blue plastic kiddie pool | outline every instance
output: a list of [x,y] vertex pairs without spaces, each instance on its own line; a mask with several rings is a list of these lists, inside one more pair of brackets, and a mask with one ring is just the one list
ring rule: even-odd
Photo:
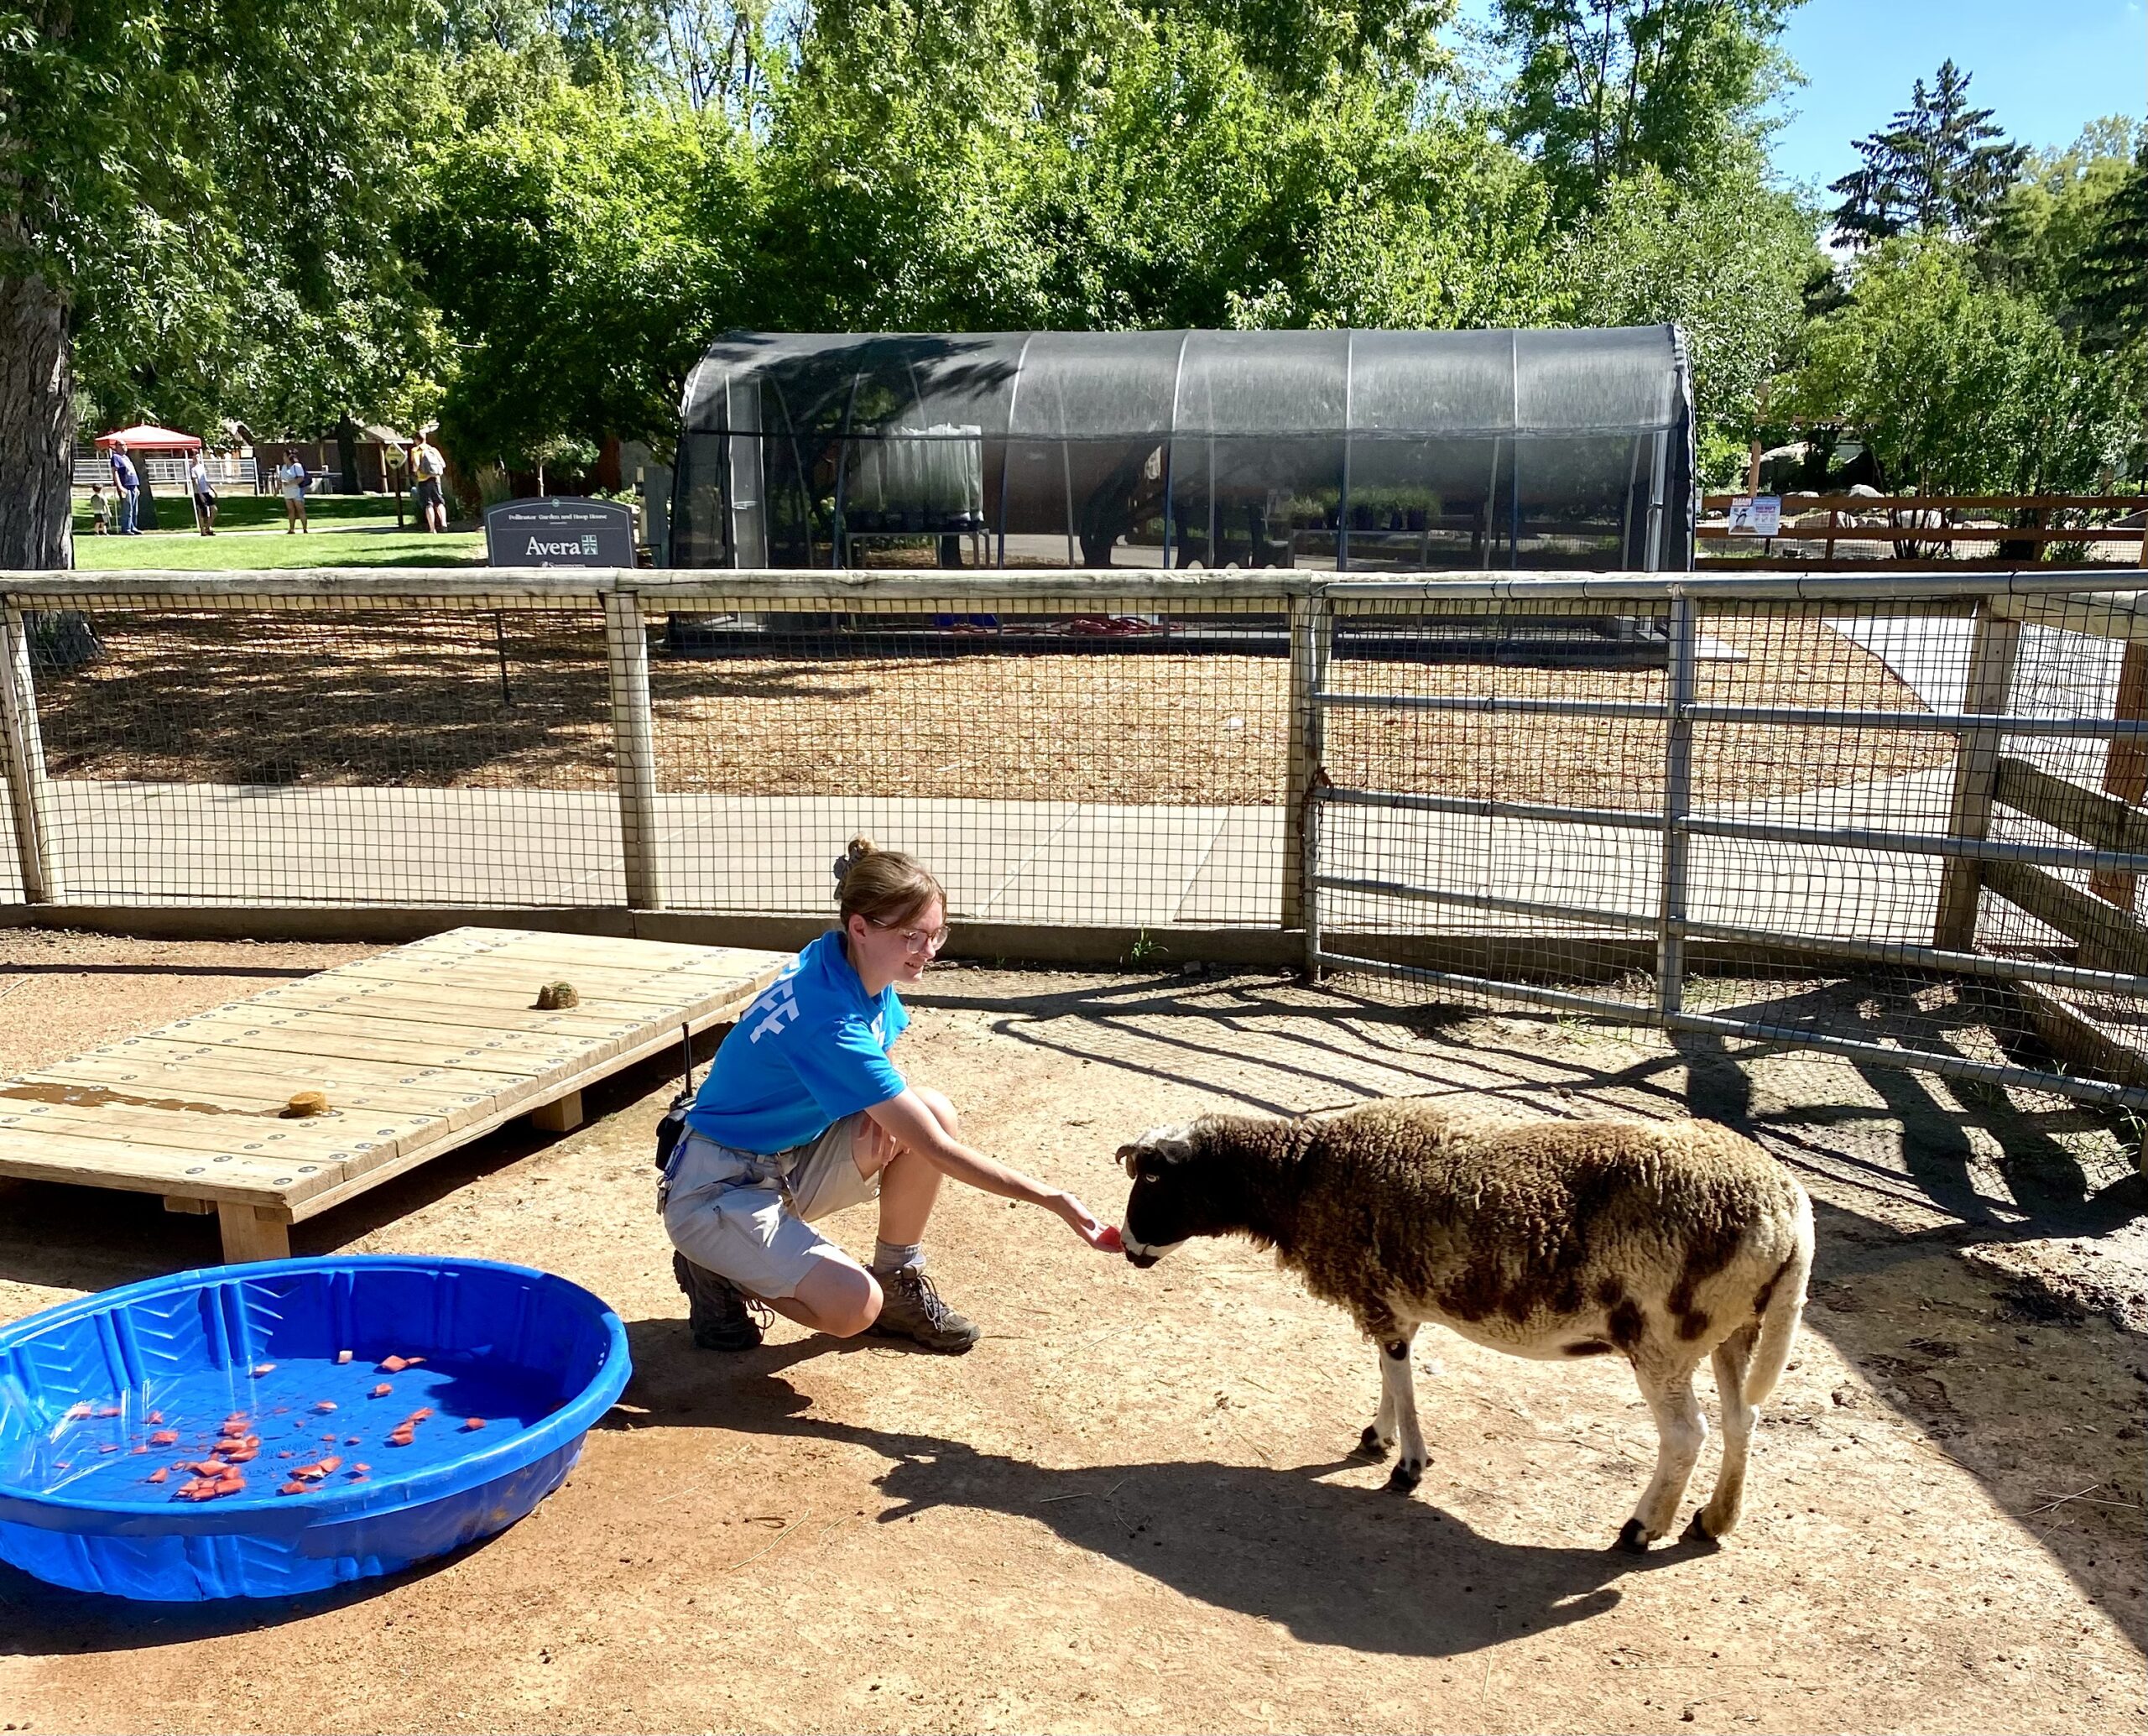
[[502,1530],[530,1511],[574,1467],[587,1431],[623,1390],[631,1367],[622,1322],[602,1300],[566,1280],[534,1269],[479,1260],[352,1256],[207,1269],[156,1279],[63,1304],[0,1328],[0,1557],[50,1582],[133,1598],[172,1601],[289,1595],[396,1571]]

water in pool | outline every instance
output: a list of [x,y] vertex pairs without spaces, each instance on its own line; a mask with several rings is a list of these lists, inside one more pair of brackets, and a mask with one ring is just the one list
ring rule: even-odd
[[[106,1504],[160,1504],[185,1499],[179,1491],[220,1475],[227,1488],[235,1471],[243,1489],[212,1498],[219,1502],[304,1502],[334,1490],[404,1478],[491,1446],[546,1416],[555,1407],[544,1377],[507,1365],[448,1357],[423,1359],[399,1369],[354,1355],[350,1361],[290,1359],[187,1374],[71,1406],[35,1435],[14,1435],[6,1480],[17,1488]],[[279,1494],[295,1480],[304,1493]],[[317,1474],[294,1475],[336,1461]]]

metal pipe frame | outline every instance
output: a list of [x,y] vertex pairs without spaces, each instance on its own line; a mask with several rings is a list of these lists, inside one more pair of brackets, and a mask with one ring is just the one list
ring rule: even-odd
[[1369,877],[1316,874],[1311,878],[1313,887],[1323,890],[1353,892],[1366,895],[1553,920],[1588,922],[1631,929],[1655,931],[1661,925],[1659,911],[1631,911],[1515,898],[1469,890],[1426,887],[1410,882]]
[[1337,709],[1383,709],[1447,713],[1609,717],[1702,724],[1752,723],[1786,727],[1933,732],[1989,730],[2005,735],[2084,738],[2116,738],[2148,736],[2148,719],[2037,717],[2022,714],[1950,713],[1780,706],[1733,706],[1699,701],[1597,701],[1478,695],[1447,696],[1325,692],[1313,696],[1317,704]]
[[[1959,951],[1905,942],[1863,941],[1852,937],[1806,934],[1680,916],[1669,925],[1678,939],[1707,941],[1817,957],[1841,957],[1995,981],[2030,983],[2127,997],[2148,998],[2148,977],[2054,962]],[[1641,931],[1656,930],[1662,921],[1660,914],[1546,901],[1528,900],[1366,877],[1320,875],[1312,881],[1316,888],[1403,900]]]
[[1625,1023],[1817,1050],[1854,1061],[1923,1071],[1952,1079],[1972,1079],[1998,1086],[2042,1090],[2081,1101],[2148,1110],[2148,1089],[1908,1049],[1900,1049],[1791,1028],[1660,1009],[1655,1006],[1322,951],[1316,962],[1324,968],[1367,971],[1501,1000],[1603,1016]]
[[1931,855],[1955,859],[2020,863],[2080,870],[2148,873],[2148,854],[2105,851],[2091,847],[1974,839],[1947,834],[1811,826],[1709,816],[1577,808],[1335,788],[1322,790],[1319,800],[1339,805],[1660,832],[1669,827],[1687,835],[1891,853]]

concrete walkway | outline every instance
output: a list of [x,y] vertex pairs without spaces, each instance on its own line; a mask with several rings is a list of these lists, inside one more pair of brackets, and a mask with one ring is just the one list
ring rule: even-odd
[[[357,787],[228,786],[56,780],[50,787],[61,900],[90,904],[622,905],[624,899],[616,800],[606,792]],[[832,910],[832,863],[855,832],[921,856],[943,877],[957,918],[1037,925],[1273,926],[1281,920],[1285,816],[1280,807],[1142,806],[1048,802],[665,796],[658,801],[666,904],[675,909],[795,915]],[[1331,872],[1654,915],[1661,844],[1653,834],[1577,826],[1332,807],[1327,813],[1324,864]],[[1697,837],[1691,843],[1691,912],[1696,916],[1812,933],[1928,941],[1936,905],[1938,867],[1933,858]],[[1707,811],[1819,824],[1941,829],[1951,776],[1945,769]],[[1327,920],[1439,932],[1541,931],[1541,919],[1345,894],[1332,897]],[[0,895],[21,895],[10,858]]]

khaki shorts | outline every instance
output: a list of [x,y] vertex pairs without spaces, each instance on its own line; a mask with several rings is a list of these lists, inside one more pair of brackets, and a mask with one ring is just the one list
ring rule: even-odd
[[849,1258],[811,1226],[811,1222],[878,1196],[879,1173],[862,1174],[854,1155],[868,1117],[862,1112],[836,1123],[811,1144],[768,1156],[739,1151],[690,1132],[679,1141],[659,1189],[659,1206],[670,1240],[688,1259],[762,1298],[790,1298],[821,1258]]

